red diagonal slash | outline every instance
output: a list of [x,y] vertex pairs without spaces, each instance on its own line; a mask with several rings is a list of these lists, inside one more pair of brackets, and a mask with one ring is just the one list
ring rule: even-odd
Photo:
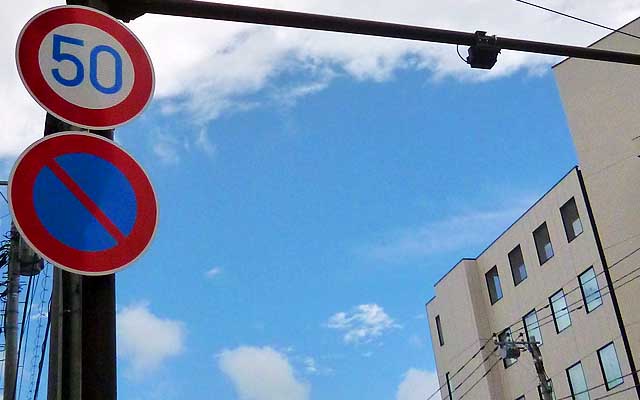
[[96,219],[111,236],[119,243],[125,240],[125,236],[119,229],[98,206],[66,172],[55,160],[51,160],[45,164],[65,186]]

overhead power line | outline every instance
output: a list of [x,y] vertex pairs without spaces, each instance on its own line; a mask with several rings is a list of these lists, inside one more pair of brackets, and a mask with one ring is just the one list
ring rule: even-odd
[[[609,266],[609,270],[613,269],[613,268],[621,263],[633,255],[640,251],[640,247],[630,252],[616,261]],[[534,307],[534,310],[537,312],[550,308],[550,304],[545,300]],[[521,318],[508,325],[503,330],[514,327],[522,323]],[[571,293],[572,293],[580,288],[580,284],[579,286],[574,287],[566,292],[565,293],[565,297]],[[584,282],[587,283],[601,275],[604,274],[604,270],[595,275],[595,276]],[[560,287],[562,288],[566,285],[574,281],[577,278],[572,278],[565,283]]]
[[[606,385],[607,384],[606,382],[601,384],[591,387],[579,392],[566,396],[557,398],[556,400],[564,400],[573,399],[583,394],[588,393],[594,390],[602,387]],[[634,372],[630,372],[630,373],[620,376],[621,379],[631,376]],[[625,388],[625,391],[636,387],[632,386],[628,388]],[[640,371],[634,371],[636,372],[640,372]]]
[[355,34],[470,46],[474,51],[467,60],[472,67],[489,69],[494,65],[488,62],[491,57],[495,58],[500,50],[510,50],[526,52],[640,65],[640,54],[626,53],[590,48],[579,47],[493,36],[488,36],[484,31],[463,32],[384,22],[281,10],[190,0],[132,0],[128,1],[112,1],[110,10],[115,16],[127,21],[148,13],[258,24]]
[[[458,368],[454,374],[449,377],[452,379],[458,375],[464,368],[484,350],[486,346],[492,339],[491,338],[486,340],[480,348],[466,361]],[[446,382],[444,384],[437,388],[432,394],[428,396],[426,400],[430,400],[446,386]],[[487,360],[488,356],[481,362],[480,366]],[[497,349],[496,347],[490,355],[494,353]],[[474,373],[477,368],[472,371],[470,375]],[[469,378],[467,377],[465,380]]]
[[524,4],[540,9],[563,16],[572,19],[608,30],[612,32],[619,33],[633,38],[640,39],[640,36],[629,33],[616,29],[588,20],[581,18],[549,8],[536,4],[523,0],[514,0],[520,3]]
[[[488,340],[449,378],[452,379],[462,371],[486,346],[491,339]],[[488,356],[483,359],[481,363],[464,378],[452,391],[452,393],[459,389],[462,384],[467,381],[480,366],[484,364],[497,349],[496,347]],[[571,309],[571,307],[583,302],[583,298],[579,300],[569,304],[565,307],[557,311],[561,312],[565,311],[569,313],[582,309],[584,305]],[[613,263],[610,268],[617,265],[639,251],[640,248],[637,248]],[[553,322],[553,319],[540,324],[539,322],[553,317],[553,313],[538,319],[538,328]],[[616,279],[613,283],[616,283],[628,277],[634,273],[640,270],[640,266]],[[639,278],[640,275],[636,275],[631,279],[617,286],[614,286],[613,289],[618,289],[623,287]],[[446,382],[438,388],[430,395],[425,400],[430,400],[446,386]],[[522,323],[522,320],[518,320],[504,329],[511,328]],[[610,293],[610,290],[605,292],[603,288],[600,294],[602,298]],[[547,303],[544,307],[536,308],[536,311],[541,311],[551,306]],[[595,279],[605,271],[602,271],[584,283]],[[512,332],[512,336],[519,331],[524,331],[524,326]],[[565,295],[573,292],[580,288],[577,286],[566,293]],[[444,400],[448,398],[448,394],[442,399]],[[473,386],[477,385],[477,381]],[[484,378],[485,374],[480,380]]]
[[459,398],[460,400],[474,389],[476,385],[484,379],[502,359],[498,358],[487,370],[474,384],[470,386],[468,390],[462,394]]

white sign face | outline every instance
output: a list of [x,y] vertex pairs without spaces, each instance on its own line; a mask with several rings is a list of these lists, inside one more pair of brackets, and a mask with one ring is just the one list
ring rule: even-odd
[[132,62],[122,45],[110,35],[103,31],[92,26],[79,24],[68,24],[56,28],[46,35],[40,47],[38,58],[41,73],[48,84],[56,93],[66,100],[78,106],[94,109],[103,109],[115,106],[127,97],[131,91],[135,77]]
[[28,91],[41,106],[60,119],[74,125],[91,129],[110,129],[128,122],[142,112],[151,99],[154,86],[153,67],[146,51],[137,38],[121,23],[107,14],[87,7],[77,6],[61,6],[46,10],[33,17],[25,26],[20,34],[16,50],[16,59],[20,75]]

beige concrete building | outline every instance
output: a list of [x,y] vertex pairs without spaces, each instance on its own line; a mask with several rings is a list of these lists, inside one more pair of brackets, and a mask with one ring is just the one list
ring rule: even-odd
[[[568,59],[555,66],[554,70],[581,166],[572,170],[484,251],[474,259],[463,259],[435,285],[435,297],[427,303],[430,330],[443,399],[539,399],[538,379],[531,356],[525,352],[519,358],[503,360],[495,351],[494,334],[502,340],[539,341],[547,375],[551,379],[556,398],[597,399],[607,396],[617,399],[640,399],[637,378],[631,371],[640,367],[640,279],[640,220],[640,67],[584,60]],[[640,39],[614,33],[595,43],[592,47],[640,53]],[[640,36],[639,19],[621,29]]]

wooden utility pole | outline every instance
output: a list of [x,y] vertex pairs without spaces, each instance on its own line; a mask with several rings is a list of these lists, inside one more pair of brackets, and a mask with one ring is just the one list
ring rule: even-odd
[[8,280],[6,302],[6,309],[4,329],[5,335],[5,348],[4,381],[3,400],[14,400],[16,389],[18,346],[18,320],[20,273],[19,248],[19,235],[13,223],[12,222],[10,233],[10,244],[8,268]]

